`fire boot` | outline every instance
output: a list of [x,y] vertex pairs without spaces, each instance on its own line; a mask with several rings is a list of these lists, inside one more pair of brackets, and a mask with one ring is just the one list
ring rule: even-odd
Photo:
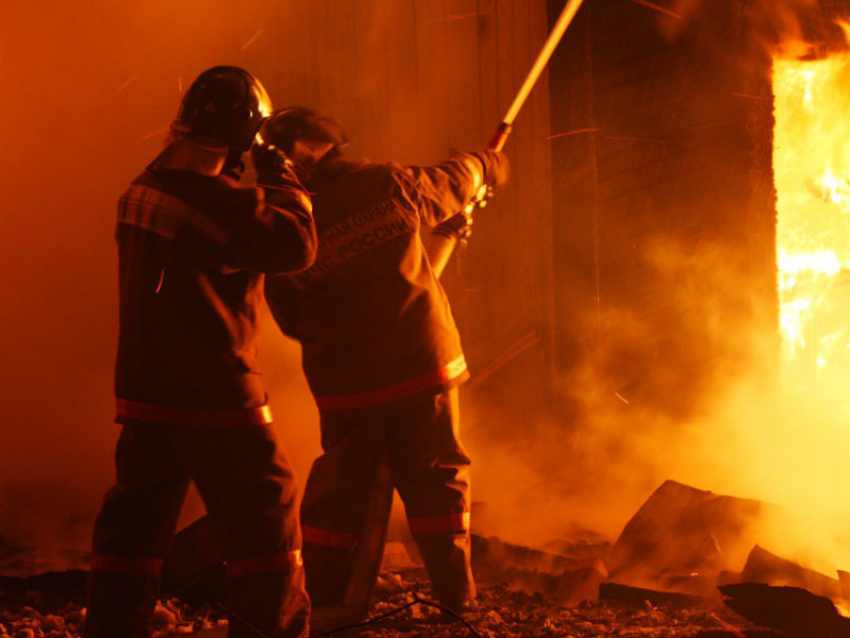
[[470,541],[468,533],[443,533],[413,534],[430,579],[432,595],[439,603],[460,614],[475,608],[476,589],[470,565]]
[[313,606],[337,605],[344,602],[345,596],[352,574],[353,547],[349,549],[345,548],[322,546],[309,541],[309,532],[305,529],[305,540],[303,548],[304,560],[307,572],[307,589]]
[[159,577],[151,574],[127,573],[93,570],[89,576],[87,613],[83,635],[87,638],[151,638],[151,622],[159,591]]
[[230,616],[228,638],[256,638],[259,632],[270,638],[309,638],[310,602],[304,587],[304,569],[300,567],[286,571],[268,571],[246,574],[234,573],[232,563],[229,567],[228,587]]

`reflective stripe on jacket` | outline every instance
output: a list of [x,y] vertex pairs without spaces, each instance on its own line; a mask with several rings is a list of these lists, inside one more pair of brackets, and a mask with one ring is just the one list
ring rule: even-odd
[[[189,172],[163,170],[141,174],[119,200],[116,236],[119,249],[120,330],[115,382],[116,397],[127,402],[193,410],[236,410],[261,407],[267,402],[257,369],[257,319],[262,298],[263,273],[281,273],[309,267],[315,255],[316,241],[309,200],[304,193],[239,187],[232,180]],[[132,418],[123,413],[118,420]]]

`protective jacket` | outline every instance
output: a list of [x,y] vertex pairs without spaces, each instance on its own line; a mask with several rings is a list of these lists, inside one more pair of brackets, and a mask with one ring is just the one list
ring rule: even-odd
[[[149,170],[135,180],[120,199],[116,234],[119,246],[120,330],[115,382],[119,423],[131,420],[158,421],[178,420],[188,424],[208,423],[214,411],[255,410],[254,418],[269,421],[259,410],[267,401],[257,370],[257,317],[262,298],[263,273],[273,274],[308,267],[315,256],[316,241],[309,196],[293,187],[277,189],[242,188],[226,176],[211,177],[184,170]],[[193,419],[191,411],[202,412]]]
[[371,407],[427,392],[438,392],[461,384],[468,376],[459,335],[443,288],[431,270],[419,235],[420,225],[438,225],[464,208],[473,198],[481,181],[487,154],[462,154],[435,166],[420,167],[349,161],[339,158],[323,162],[310,187],[316,191],[313,198],[319,244],[315,265],[301,272],[267,279],[266,288],[268,303],[283,332],[301,342],[305,373],[320,410],[344,410]]
[[119,201],[117,230],[120,283],[120,334],[116,374],[117,420],[123,425],[115,456],[117,482],[106,494],[94,527],[87,621],[84,634],[87,638],[148,638],[163,564],[190,481],[194,482],[210,514],[223,526],[230,609],[243,623],[233,621],[228,635],[234,638],[253,636],[258,629],[273,638],[307,638],[309,602],[304,586],[294,478],[286,457],[280,456],[256,365],[257,318],[264,274],[307,267],[314,257],[316,241],[309,197],[295,181],[279,188],[245,189],[226,177],[211,177],[187,170],[149,170],[134,181]]

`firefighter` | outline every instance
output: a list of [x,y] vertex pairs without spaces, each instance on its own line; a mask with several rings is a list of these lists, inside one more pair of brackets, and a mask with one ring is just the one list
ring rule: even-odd
[[294,478],[289,463],[277,446],[270,412],[257,367],[257,321],[264,276],[308,268],[315,258],[316,238],[309,196],[279,156],[269,153],[259,161],[261,187],[244,188],[237,185],[242,156],[272,108],[263,85],[243,68],[221,66],[204,71],[185,93],[165,149],[129,187],[119,200],[116,236],[119,250],[119,340],[115,380],[118,422],[122,427],[115,454],[117,481],[106,495],[95,524],[85,635],[91,638],[149,638],[162,563],[190,482],[194,481],[208,511],[225,529],[231,637],[256,636],[255,629],[271,637],[307,637],[310,604],[304,586]]
[[473,608],[476,591],[470,567],[468,456],[459,439],[458,387],[469,375],[449,304],[420,239],[420,227],[437,227],[443,250],[431,258],[444,266],[446,254],[468,225],[462,212],[484,188],[501,186],[507,179],[507,162],[503,154],[486,151],[459,154],[435,166],[417,167],[346,160],[339,151],[347,139],[337,123],[311,110],[297,107],[275,113],[260,132],[266,146],[281,149],[294,164],[295,173],[312,192],[319,244],[315,265],[300,273],[266,279],[266,299],[282,331],[301,342],[303,368],[319,409],[323,454],[314,462],[306,485],[301,511],[308,590],[315,605],[343,604],[351,575],[354,549],[363,542],[366,511],[379,464],[387,462],[393,483],[403,501],[410,528],[430,578],[433,597],[458,612]]

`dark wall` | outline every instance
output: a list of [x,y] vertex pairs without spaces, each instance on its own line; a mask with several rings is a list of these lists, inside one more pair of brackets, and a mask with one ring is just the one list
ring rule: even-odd
[[[710,9],[688,17],[672,15],[629,0],[599,0],[586,3],[551,65],[551,112],[553,139],[557,352],[558,366],[566,380],[563,393],[569,408],[579,417],[592,404],[640,407],[683,419],[700,411],[724,383],[748,371],[757,354],[775,347],[775,340],[755,345],[753,335],[775,333],[777,306],[775,286],[775,210],[771,168],[772,112],[769,57],[756,33],[749,30],[744,4],[733,0],[711,1]],[[562,0],[550,0],[550,20],[561,10]]]

